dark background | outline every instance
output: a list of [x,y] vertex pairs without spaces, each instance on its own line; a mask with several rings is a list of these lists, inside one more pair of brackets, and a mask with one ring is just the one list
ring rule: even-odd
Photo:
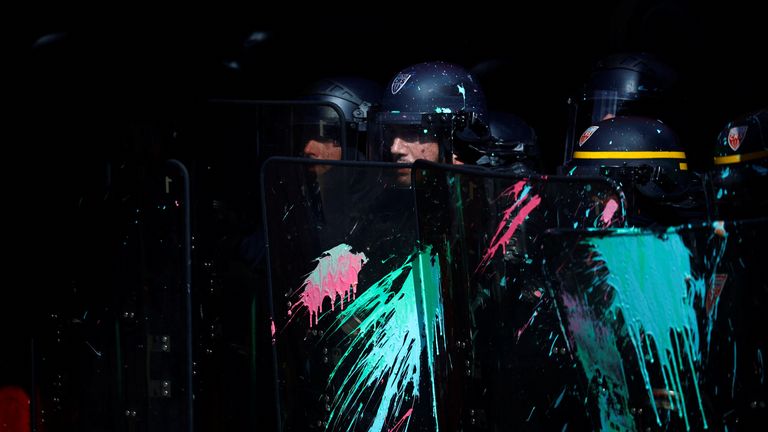
[[[515,112],[537,129],[549,170],[561,161],[566,99],[576,94],[596,59],[618,51],[646,51],[655,53],[679,72],[683,89],[682,110],[688,112],[685,126],[679,130],[694,161],[707,159],[702,155],[728,120],[766,105],[768,67],[763,60],[767,36],[760,7],[741,0],[708,4],[696,1],[670,1],[510,2],[496,6],[473,2],[416,6],[406,2],[354,4],[232,6],[223,4],[165,9],[133,7],[124,11],[75,10],[62,7],[36,9],[20,34],[23,58],[10,67],[19,74],[24,102],[29,102],[29,128],[37,128],[70,114],[88,125],[77,136],[85,139],[106,122],[121,118],[134,118],[151,114],[168,117],[176,115],[192,102],[214,97],[264,99],[287,98],[299,95],[305,84],[325,75],[360,75],[385,83],[399,70],[417,61],[444,60],[472,68],[483,61],[496,60],[502,62],[485,89],[492,108]],[[68,152],[87,151],[87,139],[66,146]],[[52,146],[39,141],[36,146]],[[47,147],[40,154],[50,154]]]
[[[168,144],[176,125],[205,100],[214,98],[283,99],[298,96],[306,84],[327,75],[360,75],[385,83],[402,68],[421,61],[444,60],[470,68],[494,58],[502,64],[485,89],[491,108],[516,113],[536,128],[548,173],[562,161],[567,98],[576,95],[596,59],[618,51],[653,51],[679,72],[683,89],[682,111],[686,112],[680,133],[694,167],[706,167],[708,152],[726,121],[768,105],[765,17],[757,3],[738,0],[711,4],[693,1],[508,2],[493,7],[475,2],[447,2],[417,7],[408,2],[341,3],[234,6],[223,4],[169,8],[131,6],[123,10],[78,9],[69,5],[51,6],[36,4],[20,15],[10,14],[5,18],[18,21],[12,41],[11,60],[4,65],[8,105],[4,137],[4,171],[9,234],[8,280],[23,281],[3,289],[1,341],[17,356],[2,356],[3,381],[23,380],[28,373],[28,335],[45,329],[40,316],[71,296],[75,280],[93,288],[109,278],[108,260],[89,262],[108,241],[109,224],[92,208],[110,186],[106,165],[131,163],[139,165],[178,156],[179,149]],[[206,147],[180,151],[205,155]]]

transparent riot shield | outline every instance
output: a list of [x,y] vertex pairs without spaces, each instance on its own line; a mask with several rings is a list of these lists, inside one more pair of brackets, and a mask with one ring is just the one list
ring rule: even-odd
[[766,385],[763,377],[762,356],[768,339],[764,324],[756,325],[766,303],[766,280],[762,267],[766,261],[763,246],[766,236],[764,220],[750,223],[716,223],[712,226],[684,227],[659,231],[624,229],[593,232],[577,231],[553,231],[547,234],[545,246],[548,273],[557,279],[555,298],[582,383],[582,393],[595,430],[727,430],[735,427],[753,431],[768,420],[765,409]]
[[346,121],[343,113],[338,106],[331,103],[318,101],[283,101],[211,100],[192,112],[186,121],[180,125],[180,131],[184,136],[179,137],[189,144],[195,142],[205,145],[198,150],[217,153],[222,157],[238,152],[240,157],[247,156],[261,158],[261,162],[272,156],[298,157],[303,155],[307,142],[313,139],[334,140],[341,149],[342,159],[353,160],[359,156],[347,146],[347,130],[344,126]]
[[413,190],[402,182],[408,168],[403,165],[337,162],[320,165],[302,159],[271,159],[263,168],[264,204],[269,246],[270,291],[272,300],[272,336],[276,362],[278,410],[282,430],[457,430],[450,422],[453,408],[444,404],[452,374],[457,373],[446,354],[446,329],[438,261],[432,249],[418,246]]
[[413,172],[420,240],[439,252],[443,290],[450,293],[452,309],[445,312],[453,318],[448,344],[453,364],[461,370],[461,393],[454,394],[457,418],[470,430],[560,430],[566,426],[580,430],[589,426],[576,391],[578,382],[573,378],[572,363],[543,270],[544,258],[542,250],[545,229],[557,227],[603,227],[623,224],[623,201],[621,192],[610,182],[599,178],[547,177],[519,178],[496,171],[469,167],[459,167],[416,162]]
[[170,160],[153,166],[124,165],[114,175],[111,191],[101,202],[87,203],[93,208],[83,208],[76,223],[71,226],[81,244],[71,244],[72,262],[70,286],[58,293],[57,303],[42,325],[35,344],[36,364],[35,377],[39,409],[34,409],[34,424],[57,430],[101,430],[130,431],[193,430],[192,374],[190,190],[186,167],[177,161]]
[[319,146],[342,158],[356,158],[356,152],[347,151],[345,121],[337,106],[320,102],[296,101],[236,101],[216,100],[194,108],[179,126],[175,141],[178,152],[189,164],[193,185],[195,204],[193,211],[195,246],[194,277],[196,282],[194,323],[196,331],[196,426],[203,430],[250,430],[271,427],[263,419],[271,418],[272,408],[260,403],[264,387],[271,383],[271,374],[265,373],[271,362],[269,334],[256,324],[265,321],[267,314],[265,295],[267,278],[264,230],[261,209],[261,166],[271,156],[317,156],[315,146]]
[[[705,405],[711,412],[707,418],[713,429],[735,429],[756,430],[762,428],[768,421],[768,387],[763,358],[768,348],[768,329],[764,321],[764,314],[768,305],[768,278],[764,269],[768,256],[765,246],[768,241],[768,218],[748,221],[726,222],[722,227],[723,233],[727,234],[724,250],[717,251],[720,257],[714,275],[708,283],[706,300],[704,305],[708,321],[706,345],[701,348],[703,355],[703,398],[707,401]],[[711,250],[694,250],[694,254],[708,253],[703,259],[710,265],[716,257]]]
[[127,279],[120,281],[118,305],[115,323],[115,366],[119,408],[116,415],[123,420],[120,430],[134,430],[157,431],[173,429],[193,430],[192,364],[191,255],[190,192],[188,173],[184,165],[172,159],[159,167],[135,190],[144,191],[124,215],[124,237],[120,256],[119,273]]

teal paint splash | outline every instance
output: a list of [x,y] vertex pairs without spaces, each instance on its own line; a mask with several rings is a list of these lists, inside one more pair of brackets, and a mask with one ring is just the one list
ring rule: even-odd
[[[617,235],[587,239],[598,254],[596,261],[602,261],[609,271],[607,281],[614,289],[616,293],[608,312],[615,315],[620,311],[623,315],[650,401],[658,424],[662,425],[653,399],[653,388],[664,388],[672,391],[678,396],[679,402],[671,401],[678,415],[685,420],[686,430],[690,429],[686,404],[680,372],[687,369],[691,374],[704,428],[707,424],[699,390],[695,364],[700,363],[699,334],[696,313],[694,306],[696,299],[703,303],[706,293],[704,281],[693,277],[690,260],[691,254],[678,233],[672,232],[663,237],[647,235]],[[646,365],[656,360],[662,373],[663,383],[652,383]],[[655,355],[651,352],[650,343],[651,339],[657,350]],[[650,360],[644,360],[647,353]]]
[[528,418],[527,418],[526,422],[530,422],[531,419],[536,408],[536,406],[534,406],[529,414]]
[[726,179],[730,174],[730,169],[729,167],[725,167],[721,172],[721,177],[722,179]]
[[466,93],[463,84],[457,84],[457,88],[458,92],[462,95],[463,99],[463,109],[466,109]]
[[735,397],[735,391],[737,375],[737,346],[736,342],[734,342],[733,347],[733,364],[732,381],[731,398],[734,399]]
[[553,405],[553,408],[557,408],[560,404],[564,396],[567,389],[565,386],[562,391],[558,397],[557,398]]
[[559,335],[557,335],[553,341],[550,348],[549,352],[549,356],[551,356],[553,352],[554,348],[558,338],[559,338]]
[[758,361],[760,368],[760,383],[763,384],[764,382],[764,373],[763,358],[762,353],[760,349],[757,350],[757,355]]
[[356,430],[363,419],[363,411],[375,413],[375,417],[366,429],[370,431],[407,430],[414,404],[420,397],[423,357],[429,370],[433,417],[437,420],[435,371],[436,357],[446,349],[444,318],[439,282],[440,270],[437,257],[430,257],[431,248],[412,254],[400,267],[388,274],[366,290],[338,316],[329,329],[329,336],[354,323],[356,329],[343,338],[344,352],[329,378],[329,387],[337,376],[342,376],[325,430]]

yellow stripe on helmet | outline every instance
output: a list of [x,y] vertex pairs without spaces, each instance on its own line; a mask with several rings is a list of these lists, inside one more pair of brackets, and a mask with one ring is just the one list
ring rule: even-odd
[[765,157],[768,157],[768,150],[764,150],[755,152],[725,156],[718,156],[714,157],[714,164],[717,165],[731,164],[736,163],[748,161]]
[[686,159],[686,155],[685,152],[665,151],[577,151],[573,153],[573,159]]

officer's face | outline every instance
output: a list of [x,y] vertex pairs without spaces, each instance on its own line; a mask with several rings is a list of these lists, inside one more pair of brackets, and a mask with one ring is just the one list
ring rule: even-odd
[[[341,148],[334,140],[324,141],[320,141],[312,139],[308,141],[303,150],[304,155],[312,159],[333,160],[341,160]],[[330,167],[326,165],[317,165],[312,169],[318,176],[328,171]]]
[[[403,136],[399,135],[394,138],[390,148],[394,163],[412,163],[420,159],[435,162],[439,162],[439,145],[435,142],[422,142],[416,137]],[[397,173],[397,182],[402,185],[406,186],[410,185],[410,169],[400,169]]]

